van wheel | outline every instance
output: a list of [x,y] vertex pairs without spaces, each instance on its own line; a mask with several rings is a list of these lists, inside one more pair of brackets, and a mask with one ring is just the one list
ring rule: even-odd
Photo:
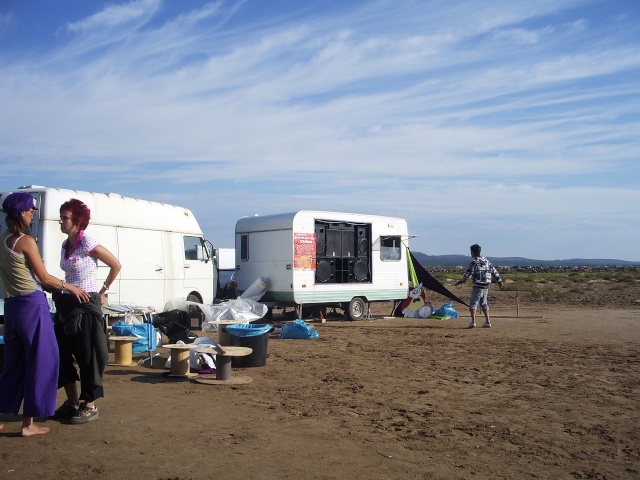
[[186,300],[192,302],[198,303],[202,303],[202,299],[200,298],[198,294],[197,294],[192,293],[187,296]]
[[350,320],[355,321],[359,320],[363,318],[365,313],[365,304],[364,300],[360,297],[355,297],[350,301],[348,309],[347,314]]

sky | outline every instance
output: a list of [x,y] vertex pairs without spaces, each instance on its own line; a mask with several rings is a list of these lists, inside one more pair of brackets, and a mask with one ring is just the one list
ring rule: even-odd
[[548,260],[577,258],[640,261],[640,0],[375,0],[117,1],[1,0],[0,5],[0,191],[30,185],[113,193],[191,208],[214,247],[233,247],[235,223],[244,216],[277,214],[307,209],[403,217],[408,220],[411,249],[430,255],[469,254],[469,245],[479,242],[486,257],[520,257]]

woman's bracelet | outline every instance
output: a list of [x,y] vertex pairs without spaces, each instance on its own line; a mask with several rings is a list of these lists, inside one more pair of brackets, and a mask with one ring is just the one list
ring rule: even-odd
[[61,287],[61,291],[65,291],[65,287],[66,281],[64,280],[62,280]]

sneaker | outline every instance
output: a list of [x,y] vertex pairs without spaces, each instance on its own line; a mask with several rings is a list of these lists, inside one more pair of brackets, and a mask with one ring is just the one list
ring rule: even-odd
[[474,328],[476,326],[475,321],[474,323],[473,321],[469,323],[468,328]]
[[483,328],[491,328],[491,326],[492,326],[490,322],[486,322],[483,324]]
[[82,424],[98,419],[98,411],[97,407],[87,407],[86,403],[84,403],[79,406],[77,410],[71,419],[70,424]]
[[66,399],[63,404],[57,409],[55,411],[53,418],[58,419],[69,419],[73,417],[76,413],[79,407],[79,406],[73,404]]

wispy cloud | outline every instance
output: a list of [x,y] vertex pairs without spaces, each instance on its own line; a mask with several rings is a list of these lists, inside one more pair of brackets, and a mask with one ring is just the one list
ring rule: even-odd
[[[110,190],[184,204],[195,190],[221,208],[211,225],[226,221],[230,230],[241,215],[303,208],[349,210],[407,216],[421,250],[436,253],[464,252],[475,235],[488,239],[504,255],[542,256],[550,230],[558,233],[557,256],[570,255],[577,240],[614,221],[626,232],[640,230],[634,206],[639,202],[638,177],[640,85],[632,80],[640,73],[637,12],[622,5],[614,12],[593,1],[481,2],[356,1],[345,4],[279,5],[267,11],[254,2],[181,3],[141,0],[111,4],[82,18],[62,23],[64,41],[41,53],[0,51],[0,161],[7,179],[23,178],[23,167],[37,168],[48,184]],[[635,248],[614,233],[599,234],[606,237],[580,256],[635,256]],[[505,229],[523,229],[528,235],[506,234]]]
[[109,5],[103,10],[86,18],[76,22],[69,22],[66,27],[69,32],[89,34],[99,31],[109,30],[111,32],[124,26],[133,24],[136,25],[144,24],[157,10],[160,4],[160,0],[139,0],[121,5]]

